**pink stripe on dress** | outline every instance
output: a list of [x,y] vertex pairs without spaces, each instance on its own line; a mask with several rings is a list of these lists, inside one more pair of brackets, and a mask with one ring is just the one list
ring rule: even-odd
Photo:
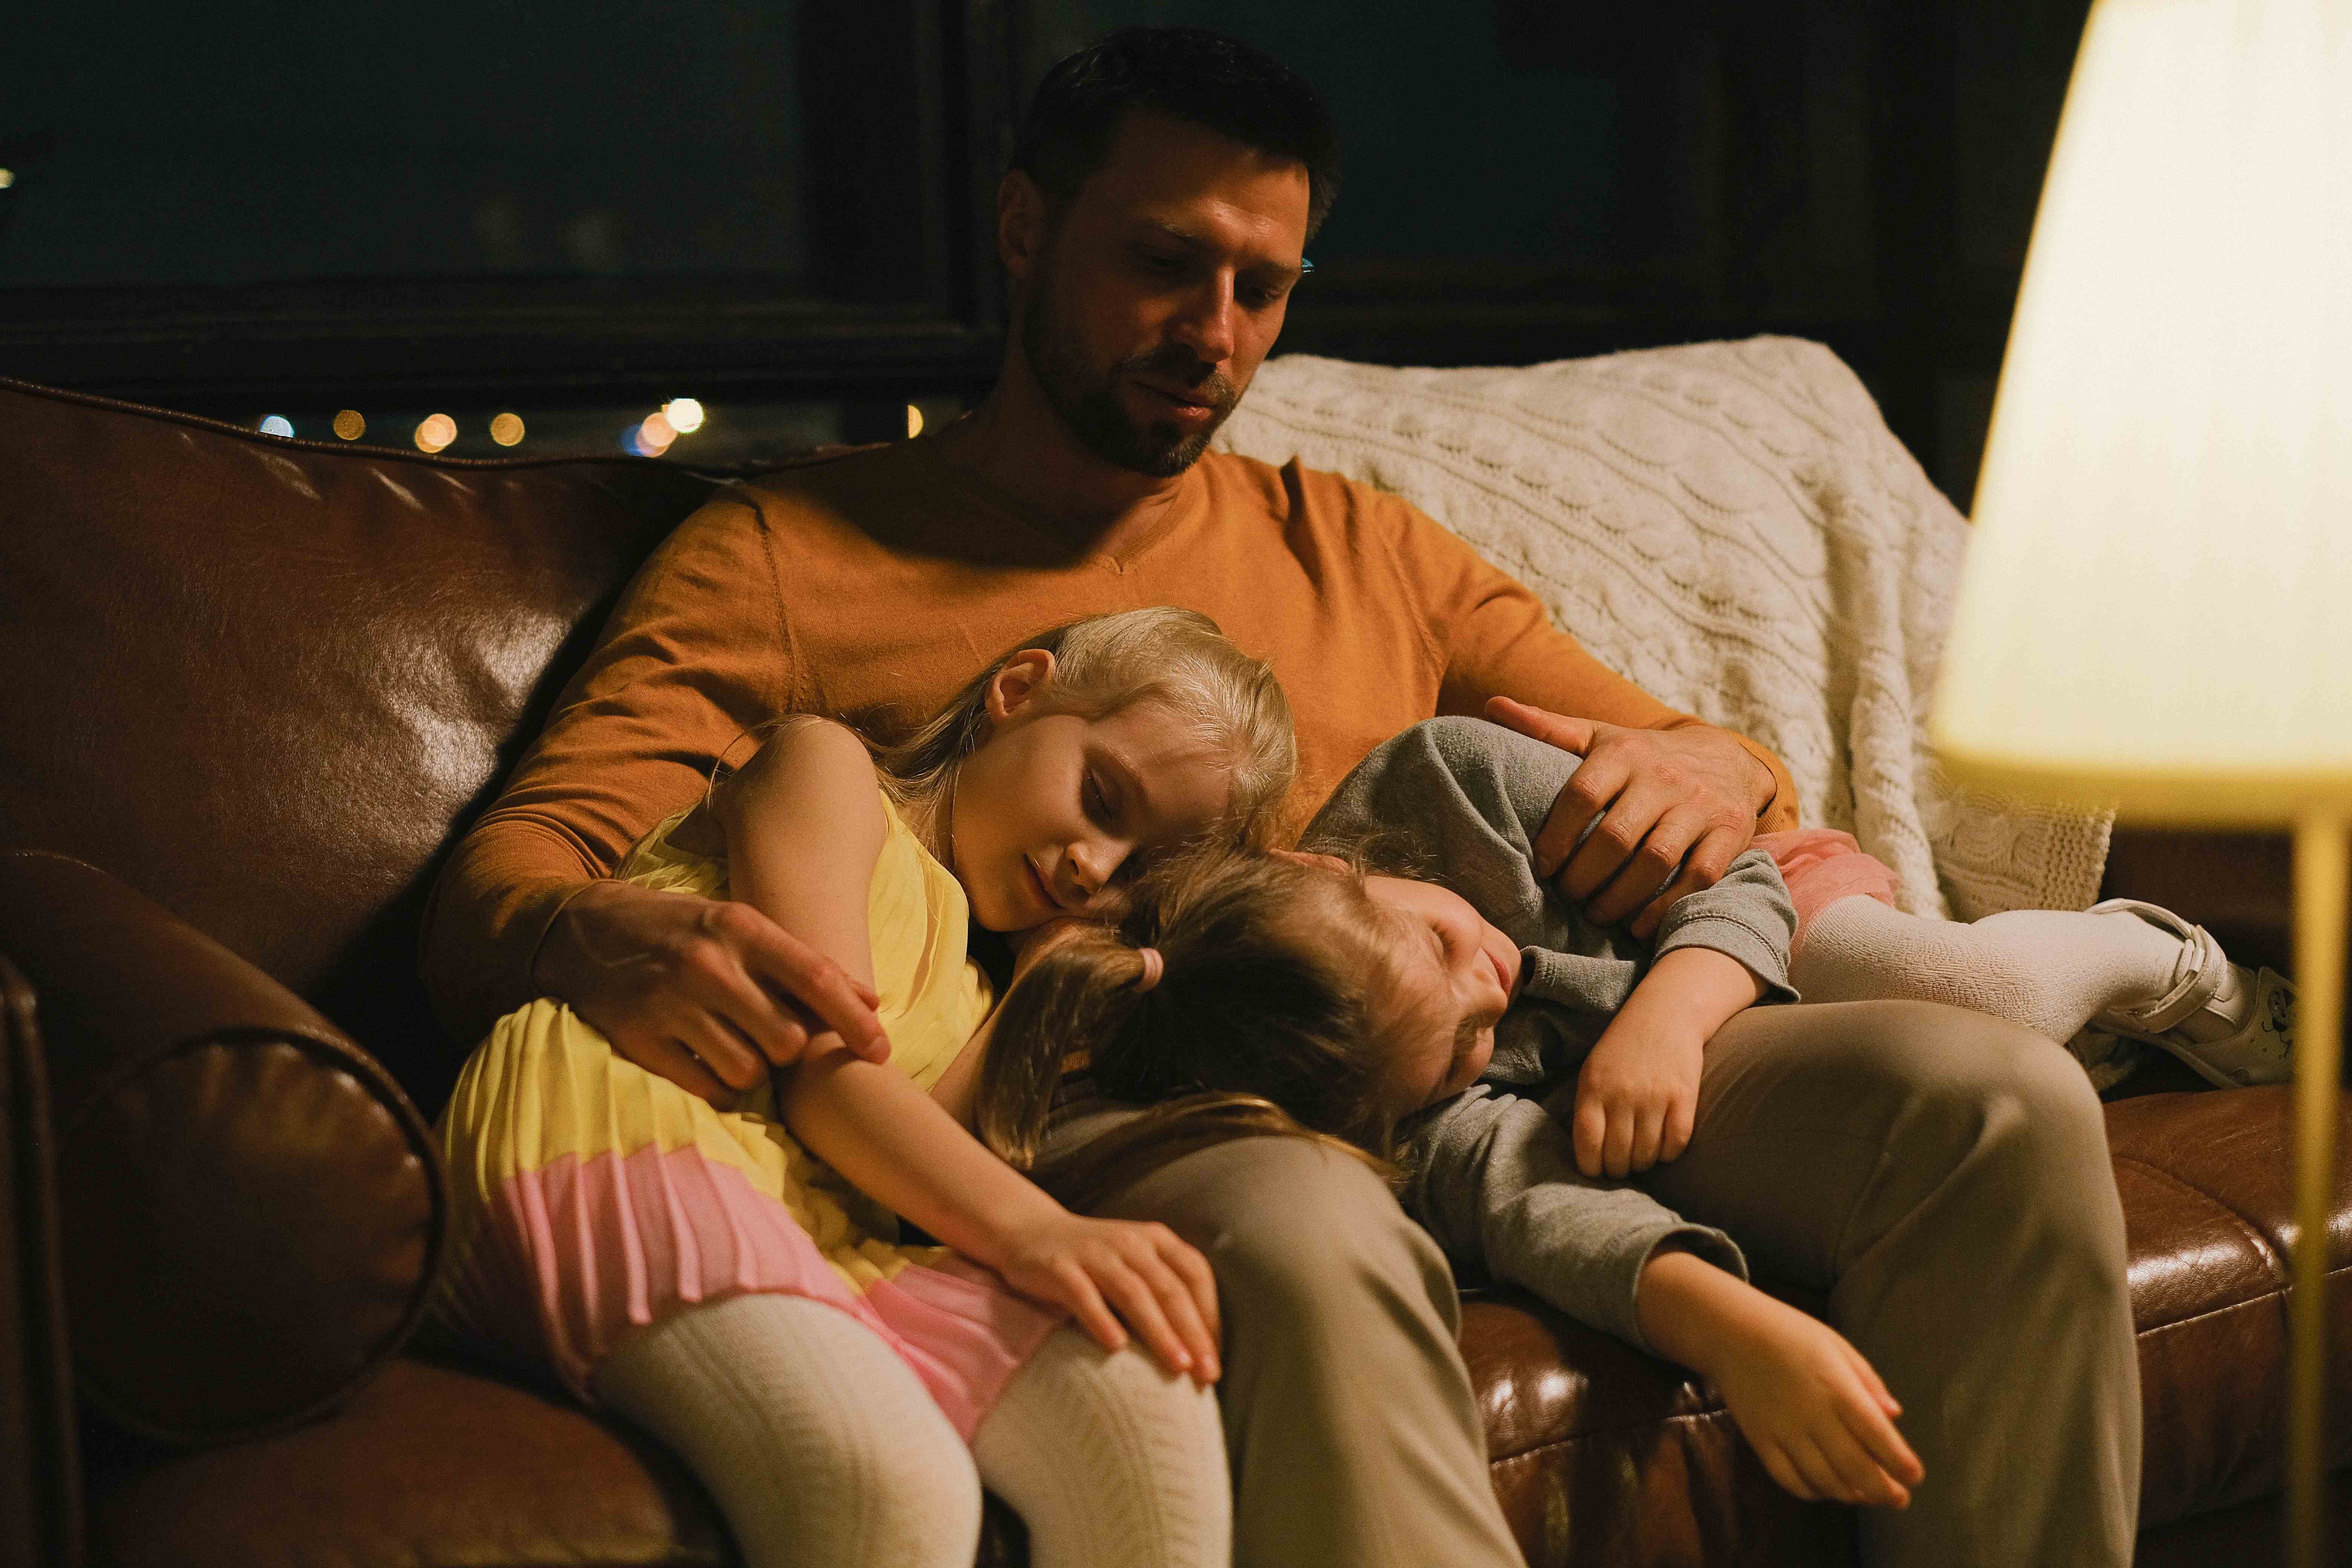
[[758,1291],[789,1293],[832,1304],[874,1329],[908,1362],[967,1441],[1011,1377],[1062,1318],[1014,1294],[990,1272],[943,1252],[940,1268],[912,1263],[860,1294],[835,1268],[782,1205],[754,1188],[740,1172],[688,1147],[665,1153],[650,1145],[629,1155],[566,1156],[501,1183],[477,1248],[496,1255],[510,1288],[469,1296],[537,1306],[536,1321],[497,1325],[518,1349],[529,1346],[583,1399],[593,1368],[627,1335],[687,1306]]
[[1832,903],[1852,896],[1867,896],[1896,908],[1897,881],[1891,869],[1862,850],[1850,833],[1815,827],[1756,836],[1752,846],[1770,855],[1789,889],[1798,921],[1794,944],[1801,945],[1812,918]]

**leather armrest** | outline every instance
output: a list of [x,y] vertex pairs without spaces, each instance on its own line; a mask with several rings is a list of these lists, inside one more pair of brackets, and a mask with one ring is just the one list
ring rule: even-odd
[[79,1561],[80,1504],[70,1369],[62,1303],[47,1090],[32,988],[4,955],[0,955],[0,1205],[7,1209],[8,1229],[0,1243],[0,1563],[9,1568],[40,1568]]
[[102,870],[61,855],[0,854],[0,946],[31,982],[48,1049],[65,1304],[81,1394],[129,1430],[171,1441],[209,1441],[252,1435],[303,1420],[344,1398],[400,1347],[421,1317],[441,1249],[443,1184],[427,1127],[389,1075],[357,1046],[273,979]]

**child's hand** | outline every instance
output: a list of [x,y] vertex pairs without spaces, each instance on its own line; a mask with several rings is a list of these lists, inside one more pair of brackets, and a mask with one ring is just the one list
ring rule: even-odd
[[1063,1212],[1011,1237],[1003,1255],[991,1261],[1007,1281],[1024,1294],[1067,1308],[1083,1331],[1110,1351],[1124,1348],[1128,1336],[1120,1320],[1132,1328],[1157,1359],[1173,1372],[1189,1373],[1203,1386],[1220,1377],[1218,1346],[1221,1331],[1213,1275],[1202,1255],[1163,1225],[1092,1218]]
[[1655,1021],[1648,1028],[1621,1014],[1590,1052],[1580,1070],[1570,1126],[1580,1170],[1588,1177],[1622,1178],[1681,1155],[1693,1131],[1706,1037],[1686,1024]]
[[1741,1431],[1777,1482],[1793,1494],[1808,1500],[1904,1508],[1925,1469],[1893,1424],[1901,1408],[1862,1354],[1832,1329],[1797,1310],[1759,1294],[1744,1317],[1751,1320],[1738,1343],[1725,1345],[1711,1373]]

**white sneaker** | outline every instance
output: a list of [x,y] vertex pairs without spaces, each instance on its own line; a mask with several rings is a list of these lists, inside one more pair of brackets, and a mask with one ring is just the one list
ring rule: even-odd
[[[2293,984],[2269,968],[2253,971],[2230,963],[2214,937],[2161,907],[2132,900],[2111,900],[2092,907],[2091,913],[2129,912],[2182,940],[2184,952],[2170,991],[2147,1006],[2105,1012],[2091,1020],[2090,1028],[2151,1044],[2170,1053],[2215,1086],[2226,1088],[2284,1083],[2291,1078],[2295,994]],[[2208,1012],[2226,1022],[2234,1015],[2237,1027],[2219,1038],[2202,1038],[2181,1026]],[[2227,1014],[2214,1004],[2231,976],[2236,981]]]
[[2138,1069],[2149,1057],[2147,1047],[2137,1039],[2126,1038],[2088,1025],[2066,1043],[2066,1047],[2080,1062],[2095,1090],[2103,1095]]

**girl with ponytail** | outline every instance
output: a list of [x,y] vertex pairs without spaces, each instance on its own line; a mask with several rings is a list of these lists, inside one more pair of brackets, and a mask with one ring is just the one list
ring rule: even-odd
[[1034,1166],[1054,1102],[1091,1094],[1151,1108],[1146,1114],[1037,1173],[1040,1183],[1079,1209],[1187,1152],[1234,1136],[1277,1134],[1313,1137],[1390,1173],[1401,1108],[1383,1089],[1391,1020],[1382,1006],[1390,929],[1360,879],[1280,856],[1208,847],[1149,872],[1128,891],[1115,922],[1081,923],[1039,937],[988,1027],[987,1047],[969,1116],[980,1137],[1016,1168]]

